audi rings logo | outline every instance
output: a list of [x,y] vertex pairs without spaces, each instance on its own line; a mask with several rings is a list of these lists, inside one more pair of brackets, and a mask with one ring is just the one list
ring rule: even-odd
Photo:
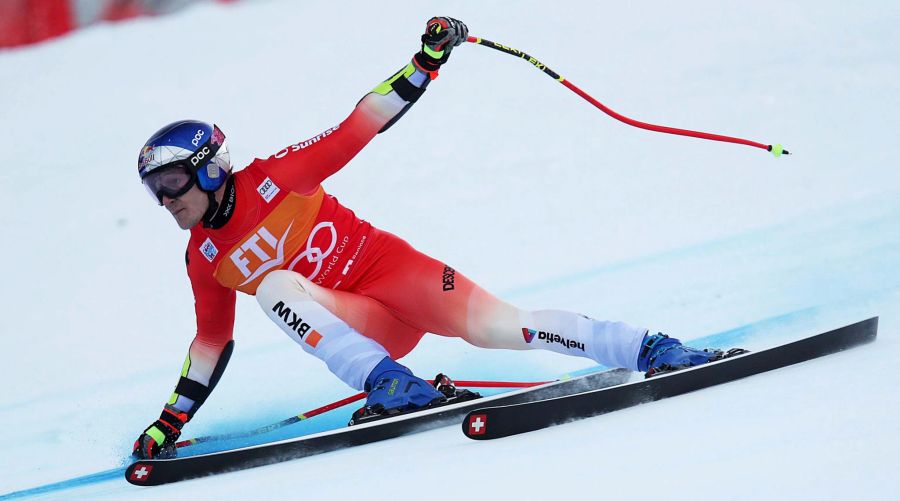
[[[292,271],[301,259],[305,259],[311,264],[315,264],[315,270],[305,278],[312,280],[318,275],[322,268],[322,264],[331,254],[334,250],[338,240],[337,232],[334,226],[333,222],[321,222],[313,228],[308,238],[306,247],[303,252],[297,255],[287,268]],[[328,236],[330,242],[325,250],[318,246],[314,246],[313,242],[320,233]]]

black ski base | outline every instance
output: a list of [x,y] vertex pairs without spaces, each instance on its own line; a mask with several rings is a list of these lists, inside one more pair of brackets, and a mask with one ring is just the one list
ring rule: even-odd
[[792,365],[834,353],[872,341],[876,338],[878,318],[874,317],[842,328],[769,349],[738,355],[702,365],[688,368],[621,385],[527,403],[480,408],[469,412],[462,424],[463,433],[469,438],[476,440],[494,439],[536,430],[571,421],[590,417],[686,393]]
[[614,369],[493,396],[450,404],[381,420],[277,442],[201,455],[166,459],[138,460],[125,470],[125,479],[134,485],[147,486],[158,485],[281,462],[388,439],[458,423],[468,411],[480,405],[518,403],[554,397],[566,394],[619,384],[629,379],[632,372],[625,369]]

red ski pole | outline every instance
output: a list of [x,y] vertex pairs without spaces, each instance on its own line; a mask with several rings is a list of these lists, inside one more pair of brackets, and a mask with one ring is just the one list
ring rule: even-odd
[[180,448],[207,442],[249,437],[269,432],[283,427],[338,408],[362,399],[366,397],[366,393],[362,392],[326,405],[288,418],[278,422],[245,432],[238,432],[226,434],[203,436],[178,442],[175,444],[177,448]]
[[622,122],[632,126],[652,131],[698,138],[746,145],[766,150],[777,156],[791,154],[780,144],[765,144],[740,138],[652,124],[635,120],[620,114],[598,101],[533,57],[519,50],[481,38],[470,36],[467,41],[478,45],[482,45],[524,59],[546,74],[559,82],[608,115]]

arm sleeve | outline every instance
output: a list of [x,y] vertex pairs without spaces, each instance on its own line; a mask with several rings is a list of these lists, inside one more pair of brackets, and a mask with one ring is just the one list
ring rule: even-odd
[[197,321],[197,333],[191,344],[181,372],[179,381],[167,405],[171,409],[186,413],[190,419],[205,401],[216,385],[226,366],[233,350],[233,330],[236,295],[234,291],[218,284],[213,277],[211,268],[198,252],[192,253],[190,249],[198,247],[191,244],[186,254],[186,263],[195,299],[195,309]]
[[263,161],[261,166],[268,175],[299,193],[308,193],[316,189],[322,181],[338,171],[378,134],[388,129],[419,99],[436,73],[425,71],[412,61],[405,67],[377,86],[360,100],[353,111],[343,122],[310,139],[291,145]]

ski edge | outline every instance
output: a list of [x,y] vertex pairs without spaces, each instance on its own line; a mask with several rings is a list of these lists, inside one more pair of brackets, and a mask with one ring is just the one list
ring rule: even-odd
[[[529,402],[476,408],[468,413],[461,424],[463,434],[468,438],[474,440],[491,440],[538,430],[571,421],[585,419],[622,409],[730,382],[812,360],[871,342],[876,340],[879,316],[875,316],[858,322],[762,350],[748,353],[706,364],[641,380],[628,382],[619,385]],[[756,360],[762,360],[765,354],[790,349],[799,352],[789,362],[768,364],[759,370],[751,370],[741,375],[724,377],[708,385],[695,385],[695,388],[662,396],[647,392],[641,398],[612,409],[591,411],[580,415],[567,415],[558,420],[552,419],[546,424],[535,426],[523,426],[511,432],[503,433],[489,433],[487,424],[492,412],[503,412],[517,409],[523,410],[574,399],[585,400],[595,399],[599,395],[634,388],[642,389],[656,384],[660,381],[706,370],[716,370],[716,366],[735,363],[750,357]],[[817,340],[827,340],[831,342],[826,346],[813,346]],[[475,433],[469,428],[475,428]]]
[[[151,486],[160,485],[263,466],[333,451],[349,446],[365,444],[451,424],[458,421],[466,410],[488,401],[528,399],[530,394],[557,391],[565,394],[582,391],[577,386],[593,380],[601,381],[608,380],[613,381],[606,386],[618,384],[634,374],[626,369],[608,369],[601,371],[555,381],[540,386],[525,388],[495,395],[389,418],[273,442],[199,455],[179,458],[137,460],[124,470],[125,481],[138,486]],[[153,475],[153,469],[158,466],[168,468],[180,462],[204,460],[234,456],[250,451],[293,446],[301,449],[307,445],[306,449],[300,452],[276,454],[267,457],[241,458],[229,465],[176,475]],[[393,424],[405,424],[407,432],[384,433],[382,438],[367,440],[358,438],[368,430],[388,427]],[[312,444],[330,439],[336,442],[318,449]],[[144,468],[145,475],[134,477],[139,468]]]

